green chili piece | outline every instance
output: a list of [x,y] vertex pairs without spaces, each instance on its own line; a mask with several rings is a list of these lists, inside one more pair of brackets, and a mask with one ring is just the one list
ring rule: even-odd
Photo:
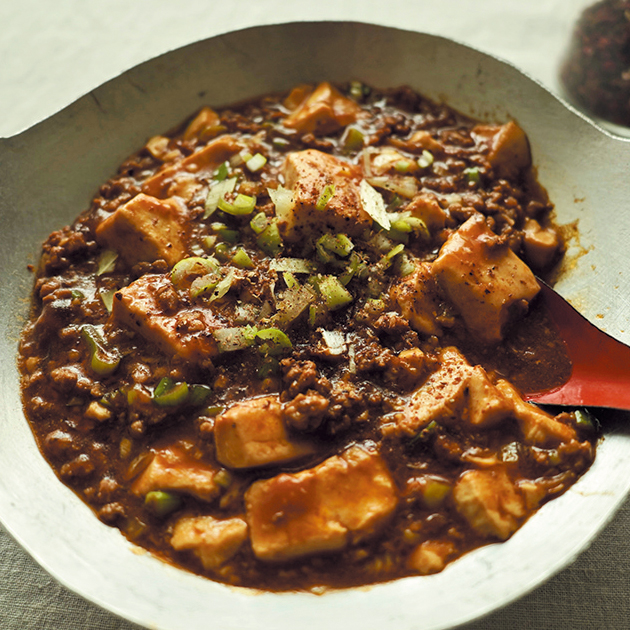
[[82,327],[82,336],[88,345],[90,353],[90,365],[92,370],[97,374],[101,376],[107,376],[113,373],[117,368],[121,359],[119,352],[107,349],[104,340],[96,328],[92,325],[87,324]]
[[164,517],[178,509],[181,505],[182,501],[180,496],[171,492],[161,491],[149,491],[145,497],[145,505],[155,516]]

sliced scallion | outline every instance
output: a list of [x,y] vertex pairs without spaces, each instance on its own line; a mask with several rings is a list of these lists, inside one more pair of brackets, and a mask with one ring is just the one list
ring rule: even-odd
[[433,164],[434,158],[433,154],[427,150],[423,150],[421,155],[417,161],[420,168],[427,168]]
[[256,333],[256,338],[265,342],[260,348],[262,353],[273,356],[284,353],[287,350],[293,347],[289,338],[284,332],[277,328],[270,328],[266,329],[260,330]]
[[110,272],[114,270],[115,268],[116,261],[118,257],[118,253],[114,250],[107,249],[102,252],[99,258],[99,262],[97,271],[97,275],[102,275]]
[[226,179],[229,172],[229,166],[228,162],[223,162],[214,173],[214,179],[218,182],[222,181]]
[[204,218],[207,218],[215,212],[221,199],[223,199],[225,195],[233,192],[235,188],[237,180],[236,176],[216,183],[210,189],[205,202],[205,209]]
[[345,306],[352,302],[353,296],[335,276],[328,275],[321,278],[318,283],[320,293],[324,299],[325,303],[329,310],[336,310]]
[[367,213],[378,225],[387,230],[390,228],[390,219],[387,214],[384,202],[382,195],[375,190],[366,180],[362,180],[359,189],[363,208]]
[[318,211],[324,211],[326,208],[329,202],[335,193],[335,184],[327,184],[323,189],[320,194],[315,206]]
[[250,221],[250,226],[255,233],[258,234],[262,233],[268,225],[269,221],[267,217],[264,212],[260,212],[253,217]]
[[181,382],[175,383],[167,377],[163,377],[154,391],[153,402],[159,406],[164,407],[172,407],[181,405],[188,401],[189,389],[187,382]]
[[82,336],[88,346],[90,354],[90,368],[97,374],[101,376],[107,376],[113,373],[118,367],[120,363],[121,357],[118,351],[109,349],[106,346],[105,341],[96,327],[90,324],[85,324],[81,330]]
[[257,242],[258,246],[266,253],[271,256],[275,256],[282,250],[283,244],[276,221],[275,220],[270,222],[266,229],[258,235]]
[[223,197],[218,200],[218,208],[227,213],[236,216],[247,215],[252,213],[256,205],[256,197],[238,193],[233,202],[228,201]]
[[243,248],[239,248],[236,252],[232,258],[232,264],[240,268],[245,269],[253,269],[255,265],[251,258]]
[[474,183],[479,184],[481,180],[481,176],[478,167],[470,167],[463,170],[463,172],[466,177],[469,183]]
[[251,172],[255,172],[259,170],[266,164],[267,160],[265,156],[260,153],[256,153],[255,155],[245,162],[246,166]]

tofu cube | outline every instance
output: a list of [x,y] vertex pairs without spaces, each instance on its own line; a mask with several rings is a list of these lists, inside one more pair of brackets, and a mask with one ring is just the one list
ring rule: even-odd
[[191,172],[199,176],[209,176],[224,162],[242,150],[244,146],[229,135],[224,135],[216,138],[200,149],[178,162],[164,167],[142,184],[142,191],[157,198],[163,198],[169,195],[170,188],[173,184],[173,194],[178,188],[178,178],[187,178]]
[[451,542],[447,542],[428,540],[419,545],[411,554],[409,562],[411,568],[423,575],[427,575],[439,572],[443,570],[448,559],[455,551],[454,546]]
[[238,552],[248,536],[248,530],[246,522],[241,518],[237,517],[223,520],[216,519],[210,516],[202,516],[198,517],[183,517],[174,525],[171,546],[177,551],[190,550],[200,559],[204,568],[210,570],[217,569]]
[[503,469],[496,470],[471,470],[464,472],[457,482],[453,490],[453,496],[457,509],[475,531],[481,535],[505,541],[519,526],[520,522],[526,515],[525,504],[523,498]]
[[414,436],[433,421],[446,422],[460,419],[464,412],[467,401],[467,392],[472,368],[455,347],[447,347],[440,353],[440,365],[419,388],[412,393],[407,404],[394,425],[385,425],[383,429],[385,433],[402,434]]
[[[293,190],[293,206],[287,213],[279,218],[279,228],[284,238],[290,242],[310,241],[325,232],[342,233],[352,236],[360,235],[373,224],[371,217],[363,208],[359,186],[360,176],[357,166],[341,159],[313,149],[288,154],[282,167],[287,187]],[[322,193],[327,185],[334,185],[334,193],[323,210],[316,209],[317,203]]]
[[188,232],[185,210],[173,199],[160,200],[141,193],[109,215],[96,229],[96,238],[99,243],[117,251],[127,264],[132,265],[142,261],[151,262],[162,258],[171,266],[186,256],[186,243]]
[[525,441],[537,446],[556,445],[562,442],[568,442],[576,439],[576,433],[573,427],[567,425],[557,420],[550,414],[544,411],[533,404],[525,402],[515,388],[505,380],[500,380],[497,384],[497,388],[510,405],[512,414],[517,419]]
[[134,483],[132,487],[132,492],[139,496],[145,495],[149,492],[157,490],[182,492],[196,497],[205,501],[211,501],[218,495],[220,489],[214,480],[218,469],[190,457],[180,449],[173,447],[157,451],[150,463]]
[[348,544],[371,536],[385,524],[396,507],[398,500],[394,483],[383,461],[377,453],[354,445],[340,456],[333,456],[314,468],[291,474],[281,474],[270,479],[255,482],[246,492],[245,500],[252,547],[257,557],[263,560],[280,561],[322,552],[339,550]]
[[488,160],[499,177],[508,178],[517,176],[519,171],[531,165],[531,155],[527,136],[515,122],[511,121],[503,125],[477,125],[472,131],[472,135],[478,143],[486,145],[488,152]]
[[403,317],[408,320],[413,329],[426,335],[440,335],[441,328],[437,321],[439,310],[438,288],[435,279],[431,274],[431,263],[417,263],[415,271],[393,284],[390,290],[390,297],[397,305]]
[[165,292],[174,292],[170,279],[167,275],[147,274],[115,293],[113,304],[112,315],[118,321],[160,347],[169,354],[179,356],[190,362],[201,362],[218,355],[218,345],[211,331],[224,326],[214,315],[210,309],[201,307],[193,308],[181,305],[173,312],[164,303],[162,297]]
[[446,240],[432,266],[432,272],[449,299],[459,312],[469,330],[487,343],[496,343],[502,340],[506,324],[520,312],[524,311],[541,288],[529,267],[490,230],[481,214],[476,214],[469,219]]
[[304,441],[290,439],[282,418],[282,406],[277,395],[273,395],[238,402],[216,418],[214,432],[217,460],[227,467],[235,469],[259,467],[285,463],[298,459],[314,452],[314,446]]
[[329,133],[356,121],[359,116],[363,114],[361,107],[354,101],[344,96],[328,82],[322,82],[313,92],[309,94],[285,120],[284,125],[301,133],[309,133],[322,134]]
[[479,365],[472,368],[468,384],[468,417],[471,424],[477,426],[490,426],[496,424],[511,414],[512,406],[502,393],[490,380],[485,370]]

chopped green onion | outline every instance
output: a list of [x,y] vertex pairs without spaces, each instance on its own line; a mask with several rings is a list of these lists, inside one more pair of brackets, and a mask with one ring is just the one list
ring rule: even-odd
[[267,217],[264,212],[260,212],[253,217],[250,221],[250,226],[255,233],[258,234],[262,233],[268,225],[269,221]]
[[335,194],[335,184],[327,184],[323,189],[316,203],[316,209],[323,212],[326,208],[330,200]]
[[219,267],[219,263],[214,258],[192,257],[182,259],[176,263],[171,271],[171,280],[175,288],[184,288],[191,278],[205,275],[217,271]]
[[421,155],[417,161],[418,165],[423,169],[428,167],[434,162],[434,155],[427,150],[423,150]]
[[220,405],[210,405],[203,410],[203,415],[211,417],[217,416],[225,410],[225,407]]
[[90,352],[90,368],[97,374],[101,376],[107,376],[111,374],[118,368],[121,358],[120,354],[115,350],[106,349],[105,341],[95,326],[88,324],[83,326],[81,330],[83,339],[86,341]]
[[271,355],[278,355],[293,347],[291,342],[286,333],[276,328],[269,328],[261,330],[256,333],[256,338],[268,342],[262,345],[260,349],[264,354]]
[[213,250],[218,240],[218,236],[216,235],[209,235],[203,238],[203,246],[204,250],[208,252]]
[[305,259],[291,258],[281,258],[277,259],[272,259],[269,264],[269,269],[279,272],[304,273],[311,273],[316,270],[316,265],[312,262]]
[[354,127],[348,127],[345,132],[342,138],[342,144],[344,152],[348,153],[350,152],[359,151],[364,145],[364,134],[358,129]]
[[256,197],[246,195],[239,193],[234,200],[234,202],[229,202],[223,197],[218,200],[218,208],[229,214],[237,216],[251,214],[256,205]]
[[591,414],[588,410],[584,409],[577,409],[574,413],[577,425],[582,428],[593,430],[599,427],[599,422],[595,416]]
[[236,266],[243,269],[254,269],[254,263],[247,253],[243,248],[239,248],[234,255],[231,262]]
[[409,160],[399,160],[394,163],[394,168],[397,172],[404,173],[408,172],[414,168],[414,164]]
[[417,217],[410,216],[403,219],[412,229],[416,233],[425,238],[430,238],[430,233],[428,228],[425,222],[421,219]]
[[172,407],[181,405],[187,401],[189,393],[189,388],[186,382],[173,383],[169,377],[164,377],[158,384],[154,392],[153,399],[154,403],[162,407]]
[[403,197],[411,199],[411,198],[415,197],[418,191],[418,182],[413,176],[399,177],[378,176],[369,178],[368,183],[374,187],[381,188],[391,191],[398,194]]
[[214,252],[218,259],[226,263],[230,258],[230,254],[231,248],[229,244],[224,242],[220,242],[215,245]]
[[199,384],[195,384],[189,387],[189,391],[188,404],[195,406],[201,406],[205,401],[212,391],[210,387],[206,385]]
[[235,276],[233,270],[229,270],[226,275],[216,286],[214,291],[208,301],[213,301],[221,298],[225,296],[231,287]]
[[236,176],[231,178],[218,182],[211,187],[208,193],[205,203],[205,209],[204,218],[207,218],[213,214],[217,208],[220,200],[224,198],[225,195],[233,192],[235,188],[237,180]]
[[214,179],[219,182],[225,180],[229,172],[229,165],[227,161],[220,165],[214,174]]
[[114,296],[117,291],[115,290],[100,290],[99,295],[104,305],[109,313],[111,313],[113,308],[113,304]]
[[195,278],[191,284],[190,289],[190,294],[193,299],[210,292],[215,289],[220,279],[218,274],[213,272],[200,277]]
[[429,509],[436,509],[443,503],[451,491],[451,486],[447,481],[430,477],[427,479],[422,491],[422,497],[425,504]]
[[272,140],[272,144],[277,148],[282,150],[285,149],[290,146],[290,142],[286,138],[280,137],[274,137]]
[[284,272],[283,274],[283,278],[287,287],[287,288],[291,289],[295,286],[299,284],[297,280],[294,275],[290,272]]
[[[86,297],[85,296],[82,291],[75,289],[74,288],[71,292],[71,299],[74,300],[82,300]],[[102,290],[101,293],[103,293]]]
[[385,257],[386,260],[391,260],[396,256],[402,252],[403,252],[405,246],[402,243],[397,245],[386,254]]
[[391,229],[401,232],[409,233],[413,231],[413,229],[409,222],[405,219],[398,219],[391,222]]
[[405,252],[402,252],[398,258],[396,264],[396,268],[398,273],[401,277],[405,277],[409,275],[415,271],[416,267],[415,263],[413,262]]
[[350,254],[354,247],[354,245],[350,239],[344,234],[338,234],[334,236],[331,234],[324,234],[317,240],[316,247],[320,246],[326,250],[342,257],[346,257]]
[[294,286],[288,288],[282,295],[282,299],[278,300],[276,306],[277,311],[270,321],[276,326],[284,326],[290,323],[300,316],[304,311],[315,299],[314,293],[309,289],[296,283]]
[[345,335],[341,332],[336,330],[332,331],[322,330],[322,337],[328,348],[331,355],[335,356],[343,354],[346,350],[346,342]]
[[243,327],[237,327],[225,328],[216,330],[212,333],[218,343],[218,348],[220,352],[231,352],[244,349],[254,344],[257,331],[256,327],[248,326]]
[[321,278],[318,283],[319,290],[329,310],[336,310],[345,306],[353,301],[353,296],[335,276],[328,275]]
[[289,220],[294,203],[292,191],[287,189],[280,185],[277,189],[269,188],[267,190],[270,197],[275,207],[276,215],[280,220]]
[[282,249],[283,245],[276,220],[270,222],[266,229],[258,235],[257,242],[258,246],[266,253],[271,256],[276,256]]
[[97,271],[97,275],[102,275],[110,272],[114,270],[116,261],[118,257],[118,253],[114,250],[109,250],[109,249],[102,252],[99,258],[99,262]]
[[265,156],[260,153],[256,153],[255,155],[245,162],[246,166],[251,172],[255,172],[259,170],[266,164],[267,160]]
[[476,183],[476,184],[480,183],[481,179],[480,173],[478,167],[471,167],[464,169],[463,174],[465,174],[467,179],[469,183]]
[[145,505],[155,516],[164,517],[180,508],[182,502],[179,495],[169,492],[157,490],[157,491],[149,491],[145,497]]
[[367,213],[378,225],[387,230],[390,228],[390,220],[386,211],[384,201],[382,195],[375,190],[366,180],[362,180],[360,184],[360,195],[363,208]]

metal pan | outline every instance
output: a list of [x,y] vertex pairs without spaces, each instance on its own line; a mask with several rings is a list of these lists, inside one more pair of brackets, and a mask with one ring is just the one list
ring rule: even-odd
[[203,104],[218,106],[306,82],[361,80],[379,87],[407,84],[426,95],[484,120],[516,119],[529,135],[539,177],[555,203],[559,223],[577,223],[580,238],[571,241],[566,268],[557,287],[592,321],[626,343],[630,341],[630,273],[627,268],[627,244],[630,240],[630,213],[623,212],[630,195],[630,143],[604,133],[511,66],[462,45],[438,37],[357,23],[299,23],[255,28],[213,38],[161,56],[100,87],[56,115],[20,135],[0,141],[0,267],[3,273],[0,289],[0,397],[0,518],[8,530],[45,569],[74,591],[109,610],[139,624],[163,630],[196,630],[210,626],[224,630],[315,628],[377,630],[434,629],[452,627],[482,615],[520,597],[571,562],[599,532],[625,498],[630,486],[630,434],[620,415],[607,432],[593,467],[568,493],[546,505],[506,543],[488,546],[464,557],[436,576],[410,578],[375,586],[316,595],[259,593],[226,587],[178,570],[136,549],[115,530],[104,526],[78,498],[58,481],[38,451],[22,413],[16,359],[17,340],[27,309],[32,279],[25,266],[36,262],[40,244],[49,232],[73,220],[120,162],[152,135],[168,129]]

